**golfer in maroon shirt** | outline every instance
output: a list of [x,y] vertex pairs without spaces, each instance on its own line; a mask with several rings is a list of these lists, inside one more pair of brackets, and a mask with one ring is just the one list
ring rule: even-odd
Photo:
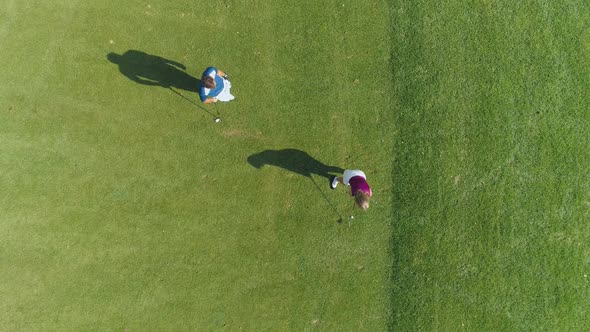
[[340,182],[345,185],[351,187],[351,196],[353,196],[355,200],[356,205],[363,210],[367,210],[369,207],[369,199],[372,195],[371,189],[366,181],[366,177],[365,173],[359,170],[345,170],[342,177],[333,177],[331,184],[331,188],[335,189]]

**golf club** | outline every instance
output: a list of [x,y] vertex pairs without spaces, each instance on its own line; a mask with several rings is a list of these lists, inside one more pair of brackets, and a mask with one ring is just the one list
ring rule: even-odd
[[219,115],[219,111],[216,109],[217,116],[202,106],[197,103],[196,103],[185,96],[179,92],[175,90],[171,87],[169,87],[170,90],[184,99],[203,110],[207,113],[213,117],[215,122],[218,123],[222,120],[221,119]]
[[221,121],[219,109],[217,107],[217,103],[215,103],[213,104],[216,114],[218,115],[216,116],[214,121],[217,123],[219,123]]
[[338,223],[342,223],[344,219],[333,204],[328,198],[315,181],[312,177],[309,177],[314,184],[320,192],[324,198],[328,203],[331,208],[338,217],[339,218],[337,221]]
[[351,222],[354,218],[353,212],[354,212],[355,207],[356,203],[353,202],[352,207],[350,212],[350,216],[348,220],[349,228],[351,224]]

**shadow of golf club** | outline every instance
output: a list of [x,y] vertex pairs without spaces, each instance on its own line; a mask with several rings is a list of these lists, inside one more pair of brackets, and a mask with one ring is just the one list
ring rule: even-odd
[[318,190],[322,195],[325,200],[334,212],[338,217],[337,223],[342,223],[344,219],[332,202],[325,194],[322,190],[320,186],[316,183],[314,179],[310,176],[310,180],[311,180]]
[[339,167],[326,165],[310,156],[309,154],[303,151],[295,149],[284,149],[282,150],[266,150],[249,156],[247,160],[252,166],[258,169],[266,165],[270,165],[282,168],[289,171],[302,175],[309,178],[321,194],[331,208],[338,217],[338,222],[342,222],[343,218],[334,205],[321,188],[312,177],[312,174],[318,175],[327,179],[328,185],[333,176],[331,173],[341,174],[345,170]]

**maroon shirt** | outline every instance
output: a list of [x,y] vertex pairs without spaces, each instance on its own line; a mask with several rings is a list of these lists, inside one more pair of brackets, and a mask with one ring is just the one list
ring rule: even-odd
[[360,190],[366,193],[371,197],[372,193],[370,188],[367,182],[366,183],[366,179],[361,176],[353,176],[349,181],[349,183],[351,187],[351,196],[354,196],[357,191]]

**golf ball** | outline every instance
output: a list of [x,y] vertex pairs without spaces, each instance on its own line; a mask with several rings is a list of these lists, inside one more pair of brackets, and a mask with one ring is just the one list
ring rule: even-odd
[[215,118],[215,122],[218,123],[222,120],[219,118]]
[[354,219],[354,216],[352,215],[351,214],[350,219]]

